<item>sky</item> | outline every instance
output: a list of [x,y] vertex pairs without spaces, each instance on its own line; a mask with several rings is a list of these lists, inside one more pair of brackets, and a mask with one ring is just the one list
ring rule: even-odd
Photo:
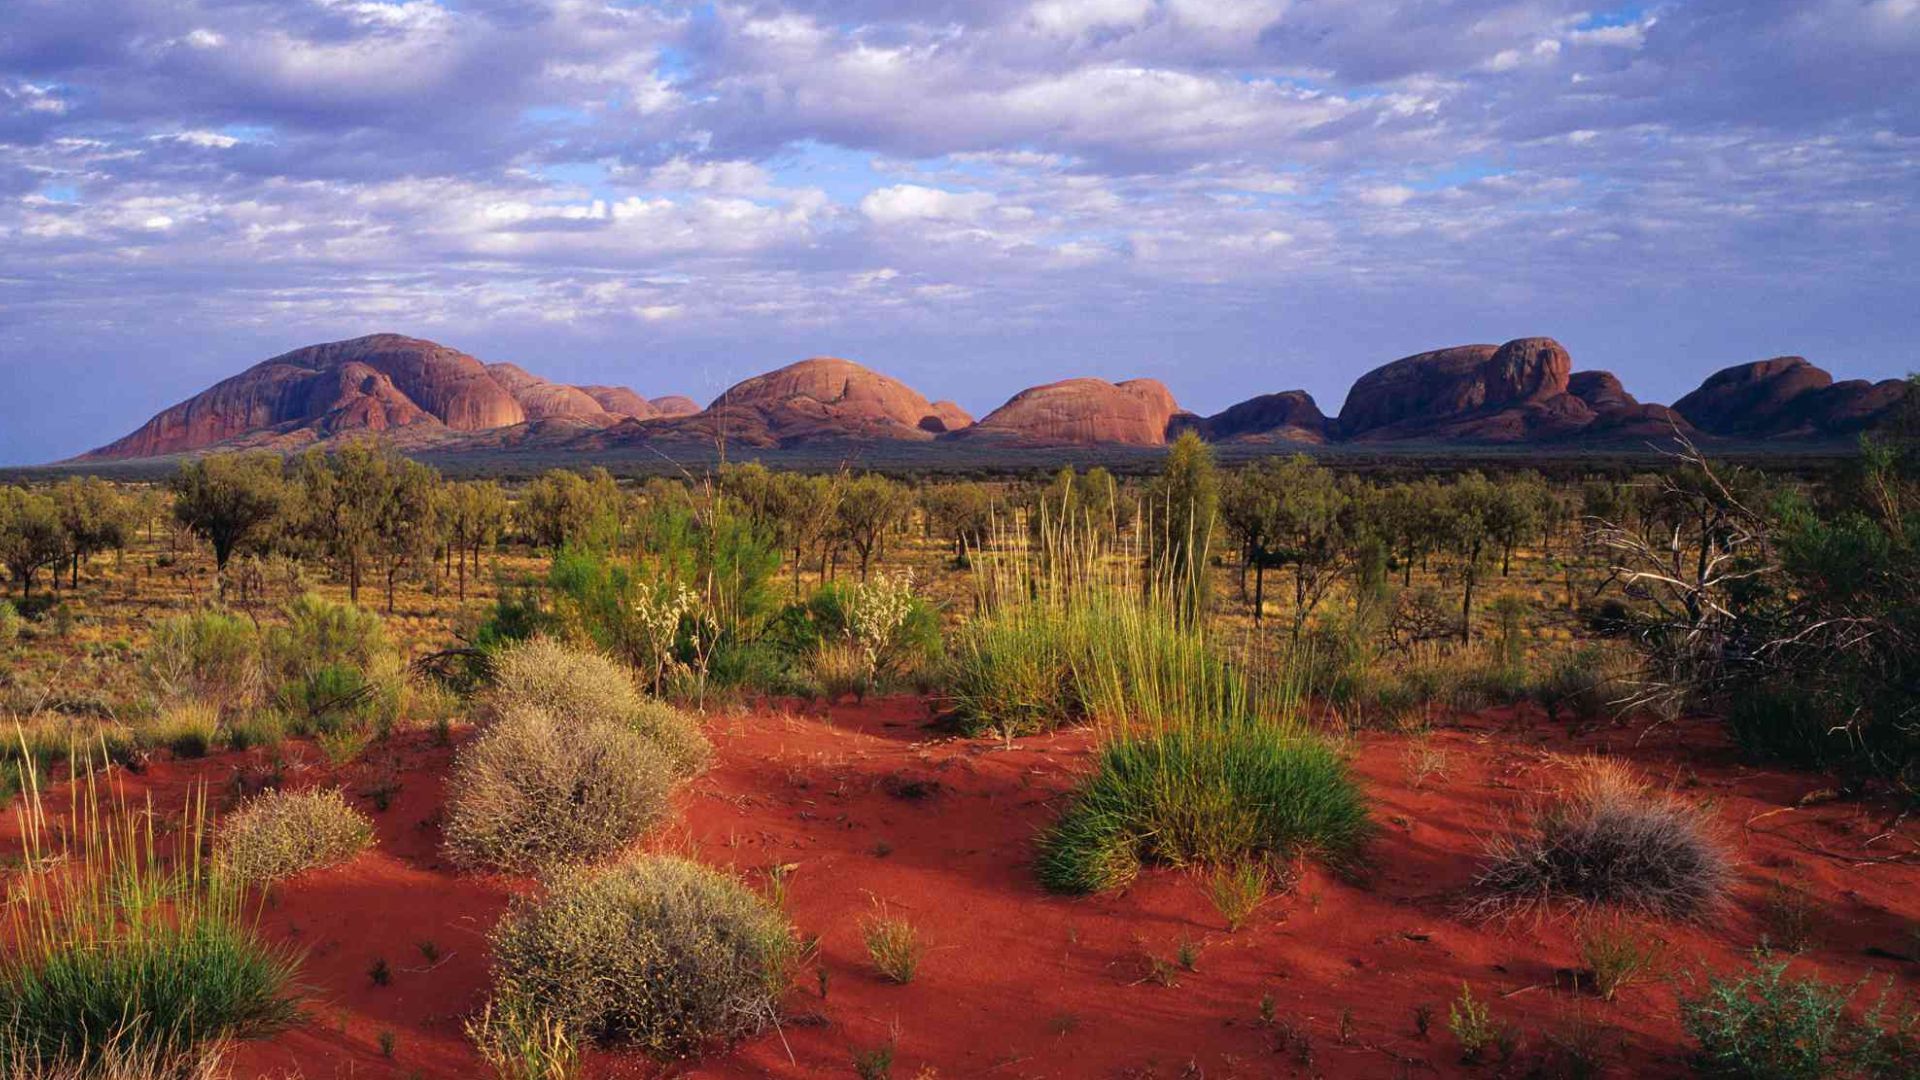
[[710,398],[737,379],[811,355],[844,355],[982,414],[1022,387],[1075,375],[1161,378],[1185,407],[1208,413],[1258,393],[1305,387],[1331,415],[1355,377],[1395,357],[1447,345],[1551,334],[1569,347],[1576,367],[1613,369],[1643,400],[1670,401],[1725,364],[1798,353],[1844,377],[1893,378],[1920,367],[1920,0],[1709,0],[1614,7],[1546,0],[795,0],[708,4],[541,0],[0,0],[0,463],[47,462],[108,441],[221,378],[300,345],[390,329],[561,379]]

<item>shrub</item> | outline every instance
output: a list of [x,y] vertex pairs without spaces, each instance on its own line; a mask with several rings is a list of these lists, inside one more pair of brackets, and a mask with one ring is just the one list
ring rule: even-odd
[[563,721],[542,710],[521,706],[504,713],[459,752],[450,778],[444,837],[451,856],[462,865],[519,871],[606,856],[630,844],[667,813],[672,767],[655,745],[625,727],[603,720]]
[[1787,964],[1758,953],[1751,969],[1739,975],[1710,978],[1701,995],[1681,999],[1682,1025],[1698,1045],[1699,1070],[1709,1075],[1757,1080],[1818,1080],[1832,1076],[1911,1077],[1920,1066],[1920,1043],[1915,1042],[1916,1015],[1907,1015],[1886,1023],[1877,1004],[1860,1021],[1848,1018],[1848,1004],[1857,989],[1838,989],[1813,978],[1788,979]]
[[1700,915],[1723,898],[1729,876],[1728,860],[1704,812],[1674,796],[1649,790],[1622,767],[1598,759],[1579,764],[1579,775],[1567,795],[1538,812],[1532,831],[1494,838],[1487,844],[1487,864],[1476,881],[1485,896],[1473,906],[1477,913],[1487,915],[1560,903],[1612,905],[1663,917],[1684,918]]
[[1267,900],[1272,883],[1270,871],[1263,862],[1247,861],[1230,866],[1217,867],[1207,879],[1206,889],[1209,899],[1226,921],[1229,931],[1237,931],[1257,908]]
[[219,709],[212,705],[195,699],[166,704],[155,717],[134,725],[135,735],[144,746],[165,748],[181,758],[198,758],[204,756],[213,745],[219,729]]
[[774,1019],[796,950],[790,926],[767,902],[734,879],[682,858],[651,856],[600,870],[568,870],[553,878],[545,898],[519,901],[492,934],[496,998],[520,1001],[570,1032],[604,1044],[634,1046],[660,1057],[686,1056],[708,1042],[754,1035]]
[[1469,985],[1463,982],[1460,996],[1449,1007],[1449,1029],[1461,1046],[1461,1060],[1470,1064],[1480,1061],[1488,1048],[1495,1044],[1500,1034],[1487,1006],[1474,998]]
[[1625,920],[1592,921],[1583,928],[1579,938],[1580,957],[1592,976],[1594,989],[1603,1000],[1612,1001],[1619,991],[1655,973],[1665,958],[1665,943],[1660,939],[1649,935]]
[[466,1024],[466,1034],[499,1080],[573,1080],[581,1074],[579,1049],[564,1025],[543,1013],[523,996],[511,994],[489,1001],[479,1018]]
[[286,732],[286,722],[283,714],[274,709],[263,709],[229,721],[226,734],[228,746],[234,750],[243,751],[256,748],[274,748],[284,740]]
[[5,648],[15,643],[20,636],[24,621],[12,603],[5,599],[0,599],[0,648]]
[[487,715],[499,715],[522,706],[543,709],[563,723],[607,722],[627,726],[654,744],[672,765],[677,776],[689,776],[703,769],[711,757],[712,748],[693,717],[671,705],[643,695],[626,669],[605,655],[571,648],[547,638],[536,638],[501,649],[494,659],[494,681],[484,700]]
[[165,698],[195,698],[223,706],[242,706],[252,701],[259,692],[262,680],[260,642],[251,620],[221,611],[209,611],[162,620],[153,626],[143,662],[147,677]]
[[947,682],[959,729],[967,735],[996,734],[1008,737],[1048,730],[1083,716],[1084,705],[1076,691],[1068,635],[1071,627],[1064,613],[1037,607],[1021,607],[971,620],[960,633],[949,660]]
[[848,642],[832,642],[822,645],[811,661],[812,674],[823,696],[829,701],[839,701],[850,694],[862,700],[872,686],[867,658],[860,648]]
[[268,791],[250,800],[221,824],[216,850],[219,863],[228,872],[250,882],[273,882],[307,870],[347,862],[374,843],[373,826],[367,817],[349,804],[339,790],[296,792]]
[[288,954],[260,941],[245,911],[244,888],[235,879],[212,871],[203,853],[207,819],[202,798],[194,797],[170,833],[175,844],[164,851],[148,813],[95,786],[91,772],[76,794],[70,819],[51,825],[43,810],[24,815],[24,856],[31,865],[62,861],[64,873],[21,875],[9,910],[8,945],[0,961],[0,1059],[11,1076],[98,1076],[117,1067],[142,1078],[203,1075],[225,1041],[269,1035],[293,1023],[299,1014],[291,990],[296,964]]
[[1268,855],[1285,858],[1305,851],[1341,865],[1354,859],[1369,830],[1367,807],[1342,756],[1317,738],[1247,721],[1214,729],[1190,728],[1115,739],[1102,748],[1094,772],[1057,824],[1041,838],[1037,867],[1043,885],[1062,892],[1089,892],[1117,887],[1134,878],[1144,859],[1171,864],[1226,863]]

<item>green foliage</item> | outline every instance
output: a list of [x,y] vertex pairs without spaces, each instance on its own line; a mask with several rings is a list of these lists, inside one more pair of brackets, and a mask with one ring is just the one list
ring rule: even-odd
[[55,502],[48,496],[15,486],[0,486],[0,566],[6,567],[15,583],[20,587],[23,598],[31,598],[32,583],[38,570],[56,563],[67,554],[68,542]]
[[341,791],[335,790],[295,792],[269,791],[251,799],[221,823],[216,842],[216,858],[224,871],[248,882],[273,882],[307,870],[347,862],[374,843],[372,821],[348,803]]
[[1184,618],[1194,618],[1208,609],[1211,589],[1206,570],[1219,507],[1219,483],[1211,448],[1193,431],[1183,432],[1170,447],[1163,468],[1148,497],[1149,579],[1166,585]]
[[922,949],[917,930],[905,919],[892,916],[883,905],[876,903],[875,910],[861,922],[862,939],[875,970],[890,981],[900,984],[910,983],[916,974]]
[[444,833],[447,849],[455,861],[466,866],[522,871],[603,858],[626,848],[666,816],[673,773],[671,764],[654,744],[620,723],[605,719],[561,720],[536,707],[519,706],[501,715],[458,753],[449,781]]
[[1750,970],[1737,975],[1710,978],[1700,995],[1681,999],[1681,1023],[1698,1046],[1697,1065],[1706,1075],[1755,1080],[1820,1080],[1829,1076],[1911,1078],[1920,1067],[1915,1014],[1886,1018],[1878,1004],[1859,1020],[1849,1018],[1848,1007],[1858,988],[1836,988],[1813,978],[1793,979],[1786,976],[1788,964],[1758,953]]
[[270,526],[286,511],[289,496],[281,455],[268,452],[236,454],[215,454],[184,462],[171,483],[175,498],[173,512],[177,521],[213,545],[217,568],[223,573],[233,552],[264,543]]
[[1629,921],[1618,919],[1590,920],[1580,931],[1578,942],[1582,961],[1592,976],[1594,989],[1603,1000],[1612,1001],[1620,990],[1656,974],[1666,957],[1665,941]]
[[264,644],[265,664],[276,704],[287,713],[291,729],[298,734],[328,734],[393,723],[401,675],[397,653],[390,644],[379,616],[349,604],[337,604],[307,593],[287,606],[285,624],[268,628]]
[[686,859],[648,856],[601,870],[567,870],[551,879],[545,897],[518,901],[492,934],[497,1000],[520,1000],[570,1033],[606,1045],[631,1046],[660,1057],[685,1057],[711,1041],[750,1037],[774,1021],[797,951],[790,926],[770,904],[736,880]]
[[260,941],[245,909],[245,892],[237,881],[214,871],[203,853],[207,822],[203,799],[193,799],[171,832],[173,847],[163,847],[145,812],[96,787],[91,772],[76,792],[69,815],[57,823],[42,811],[26,815],[25,857],[32,866],[63,862],[62,874],[22,874],[9,910],[9,944],[0,959],[0,1061],[31,1076],[65,1070],[88,1076],[111,1061],[157,1077],[192,1073],[230,1040],[266,1036],[296,1021],[293,957]]
[[12,645],[19,639],[24,621],[13,604],[4,598],[0,598],[0,651]]
[[257,698],[262,682],[261,643],[251,620],[216,609],[162,620],[154,624],[142,663],[147,679],[162,696],[173,699],[191,698],[231,707],[245,707]]
[[1147,859],[1174,865],[1228,863],[1268,855],[1284,859],[1304,852],[1341,864],[1353,862],[1370,830],[1366,805],[1340,754],[1315,737],[1276,725],[1245,721],[1211,726],[1194,726],[1116,738],[1102,747],[1093,772],[1057,823],[1041,839],[1037,869],[1043,885],[1062,892],[1093,892],[1126,885]]
[[1500,1029],[1494,1022],[1486,1004],[1475,999],[1469,985],[1463,982],[1460,996],[1449,1007],[1449,1029],[1459,1043],[1462,1062],[1475,1063],[1483,1060],[1487,1049],[1491,1048],[1500,1039]]

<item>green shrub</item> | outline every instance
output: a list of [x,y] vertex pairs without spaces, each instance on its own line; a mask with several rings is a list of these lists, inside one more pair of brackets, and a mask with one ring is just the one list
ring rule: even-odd
[[627,727],[601,719],[561,720],[542,710],[525,706],[503,713],[458,753],[448,784],[444,841],[453,859],[462,865],[520,871],[607,856],[631,844],[667,814],[673,766],[654,744]]
[[226,733],[227,744],[232,750],[243,751],[256,748],[274,748],[284,740],[286,733],[286,721],[284,715],[275,709],[262,709],[229,721]]
[[349,804],[339,790],[287,792],[275,790],[254,797],[221,823],[216,845],[217,859],[224,870],[248,882],[273,882],[309,869],[347,862],[375,842],[371,820]]
[[1728,699],[1727,724],[1734,741],[1749,755],[1760,760],[1776,760],[1803,767],[1819,767],[1848,760],[1859,752],[1845,716],[1834,715],[1827,702],[1794,682],[1761,680],[1738,685]]
[[1630,693],[1629,671],[1632,657],[1622,651],[1598,646],[1587,646],[1555,653],[1545,671],[1538,676],[1532,690],[1533,699],[1554,719],[1564,715],[1576,718],[1595,718],[1610,715]]
[[1068,621],[1063,612],[1035,607],[1021,607],[976,618],[961,630],[950,653],[946,680],[958,727],[966,735],[998,734],[1007,738],[1047,730],[1083,717],[1084,704],[1075,690]]
[[1225,864],[1267,855],[1314,854],[1338,865],[1354,861],[1370,829],[1366,804],[1342,756],[1315,737],[1248,721],[1209,729],[1191,728],[1116,738],[1101,749],[1094,771],[1060,820],[1042,837],[1037,867],[1043,885],[1062,892],[1090,892],[1122,886],[1136,875],[1144,860],[1184,866],[1193,863]]
[[527,705],[542,709],[564,723],[602,721],[626,726],[653,743],[672,765],[677,776],[690,776],[702,770],[711,759],[712,748],[693,716],[669,704],[643,695],[626,668],[602,654],[571,648],[547,638],[536,638],[504,648],[495,656],[493,683],[483,700],[487,715],[499,715]]
[[144,658],[144,670],[157,691],[168,698],[195,698],[223,706],[245,706],[259,694],[262,679],[260,639],[250,619],[216,610],[162,620],[153,626]]
[[[204,799],[194,798],[172,830],[156,829],[145,811],[99,790],[91,780],[81,785],[70,819],[53,826],[41,813],[25,815],[25,857],[32,864],[63,863],[63,873],[21,875],[9,910],[8,945],[0,959],[0,1060],[12,1075],[95,1076],[119,1066],[142,1078],[201,1074],[226,1041],[268,1035],[297,1021],[293,958],[260,940],[245,909],[245,891],[237,880],[212,871],[206,860]],[[159,835],[172,836],[172,849],[162,850]]]
[[1813,978],[1787,979],[1787,962],[1770,960],[1764,953],[1757,955],[1751,969],[1738,975],[1710,978],[1701,994],[1681,999],[1682,1025],[1698,1045],[1697,1064],[1706,1075],[1754,1080],[1821,1080],[1828,1077],[1913,1077],[1920,1068],[1920,1042],[1916,1042],[1916,1015],[1887,1019],[1877,1004],[1860,1021],[1848,1017],[1848,1006],[1858,988],[1838,989]]
[[674,857],[651,856],[600,870],[568,870],[551,880],[546,897],[517,902],[492,936],[496,999],[519,1000],[571,1031],[601,1044],[631,1046],[663,1058],[689,1055],[708,1042],[754,1035],[773,1021],[797,950],[790,926],[770,904],[737,881],[698,864]]
[[1487,864],[1476,881],[1484,897],[1473,906],[1476,913],[1488,915],[1561,903],[1611,905],[1669,918],[1689,918],[1703,914],[1722,899],[1730,877],[1728,859],[1703,812],[1675,797],[1650,790],[1622,767],[1601,759],[1581,763],[1580,773],[1566,794],[1542,809],[1530,831],[1491,839],[1487,847]]
[[0,599],[0,650],[10,646],[19,639],[24,621],[12,603],[4,599]]

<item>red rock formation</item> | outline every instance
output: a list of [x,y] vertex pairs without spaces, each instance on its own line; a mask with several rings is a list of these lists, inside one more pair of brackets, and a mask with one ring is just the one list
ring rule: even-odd
[[1190,425],[1211,441],[1323,443],[1326,439],[1328,422],[1309,393],[1295,390],[1263,395],[1239,403],[1210,417],[1184,422],[1176,418],[1175,429]]
[[943,400],[932,403],[929,414],[921,419],[920,426],[925,430],[938,434],[956,432],[971,426],[974,422],[973,417],[955,402]]
[[811,358],[744,381],[727,390],[708,407],[709,420],[736,424],[743,439],[753,439],[761,429],[775,443],[825,439],[930,439],[934,434],[921,425],[930,418],[940,420],[932,404],[906,384],[841,358]]
[[1382,439],[1427,437],[1484,438],[1506,441],[1542,429],[1557,429],[1579,420],[1585,405],[1575,402],[1543,407],[1546,401],[1566,394],[1572,362],[1565,349],[1551,338],[1521,338],[1499,346],[1473,344],[1408,356],[1369,372],[1353,385],[1336,424],[1342,437]]
[[702,410],[696,401],[683,395],[667,395],[651,399],[650,403],[657,411],[660,416],[669,417],[690,416],[698,413]]
[[1179,410],[1169,390],[1155,379],[1134,379],[1115,384],[1096,378],[1074,378],[1024,390],[964,432],[966,436],[997,439],[1029,445],[1085,445],[1108,444],[1151,446],[1165,444],[1170,421]]
[[623,417],[641,420],[652,419],[663,414],[656,405],[629,388],[612,386],[591,385],[578,387],[610,415],[617,419]]
[[[246,435],[277,429],[284,432],[311,427],[329,434],[351,429],[356,423],[385,425],[375,430],[437,423],[455,431],[476,431],[523,422],[524,411],[475,358],[435,343],[393,334],[377,335],[306,347],[263,362],[157,415],[132,434],[88,454],[88,458],[139,458],[204,449]],[[384,379],[368,381],[370,372]]]
[[1673,408],[1702,430],[1715,435],[1740,438],[1793,437],[1831,437],[1849,434],[1870,427],[1888,414],[1907,392],[1906,384],[1898,380],[1833,382],[1829,373],[1796,355],[1732,366],[1709,376],[1700,387],[1675,402]]
[[519,403],[528,421],[564,418],[603,427],[616,421],[595,399],[581,388],[551,382],[533,375],[514,364],[502,362],[486,365],[487,372]]

